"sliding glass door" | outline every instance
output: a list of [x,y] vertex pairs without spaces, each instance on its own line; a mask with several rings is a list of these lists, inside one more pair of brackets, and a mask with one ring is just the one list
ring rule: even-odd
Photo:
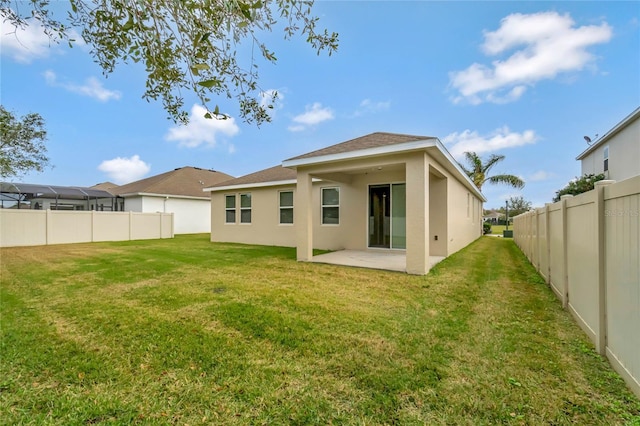
[[369,237],[368,246],[374,248],[383,248],[406,249],[406,186],[403,182],[402,184],[391,184],[373,185],[369,186]]

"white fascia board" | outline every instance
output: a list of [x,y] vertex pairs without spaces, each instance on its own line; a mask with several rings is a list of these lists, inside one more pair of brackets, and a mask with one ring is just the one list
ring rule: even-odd
[[298,159],[287,160],[283,161],[282,166],[288,168],[309,165],[319,164],[338,161],[385,155],[399,153],[408,151],[424,149],[435,146],[437,142],[437,138],[428,139],[378,147],[327,155]]
[[436,146],[439,151],[443,154],[450,164],[452,164],[459,175],[468,183],[475,194],[477,196],[484,202],[488,201],[470,178],[464,171],[461,167],[459,163],[455,160],[449,152],[444,146],[440,140],[436,139]]
[[576,160],[581,160],[590,154],[610,139],[621,130],[625,128],[629,124],[636,119],[640,117],[640,107],[639,107],[622,120],[579,155],[576,158]]
[[293,179],[291,180],[273,181],[269,182],[251,183],[242,184],[236,185],[232,185],[217,187],[204,188],[203,191],[208,192],[215,192],[231,190],[235,190],[253,188],[267,187],[271,186],[294,185],[297,183],[297,180]]
[[141,192],[139,193],[133,193],[121,194],[117,196],[125,198],[139,196],[156,197],[161,198],[180,199],[207,200],[210,198],[205,196],[201,197],[181,195],[168,194],[146,193]]
[[[290,179],[292,180],[273,181],[267,182],[253,183],[249,183],[237,185],[232,185],[217,187],[204,188],[203,191],[208,192],[217,192],[231,190],[237,190],[267,187],[276,186],[297,185],[297,179]],[[316,178],[312,178],[312,182],[320,182],[323,180]]]

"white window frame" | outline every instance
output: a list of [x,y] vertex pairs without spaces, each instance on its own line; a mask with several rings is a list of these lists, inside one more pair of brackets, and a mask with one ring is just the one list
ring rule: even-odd
[[[295,194],[293,190],[282,190],[278,192],[278,204],[279,208],[278,213],[278,221],[279,225],[288,226],[292,226],[295,221],[294,204],[295,206]],[[292,206],[282,206],[281,201],[281,193],[292,193]],[[291,210],[292,216],[292,222],[282,222],[282,216],[281,214],[282,210]]]
[[[237,222],[237,201],[236,194],[225,194],[224,199],[225,197],[225,224],[236,224]],[[227,199],[230,197],[234,197],[234,206],[233,208],[229,207],[227,207]],[[228,221],[227,214],[230,210],[234,212],[234,221],[232,222]]]
[[[245,192],[239,194],[240,210],[240,224],[249,225],[252,223],[252,199],[251,192]],[[244,196],[248,196],[250,206],[246,207],[242,207],[242,197]],[[244,221],[242,213],[248,211],[250,216],[249,219],[251,219],[247,222]]]
[[[320,199],[321,208],[320,217],[321,225],[326,226],[340,226],[340,197],[341,199],[340,192],[340,186],[332,186],[330,187],[321,187],[320,190],[321,191],[320,195]],[[338,196],[338,205],[332,204],[324,204],[324,190],[328,189],[333,189],[337,190]],[[325,219],[324,212],[324,208],[338,208],[338,223],[325,223],[324,220]]]
[[609,170],[609,145],[605,145],[603,149],[603,171],[606,172]]

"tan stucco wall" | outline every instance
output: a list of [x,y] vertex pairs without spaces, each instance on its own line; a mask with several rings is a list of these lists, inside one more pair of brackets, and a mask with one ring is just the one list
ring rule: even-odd
[[[378,184],[407,183],[407,252],[411,249],[424,253],[417,262],[427,265],[429,255],[446,256],[464,247],[481,235],[481,201],[424,151],[372,159],[360,160],[304,168],[304,172],[326,179],[330,176],[334,181],[313,182],[311,194],[311,221],[313,248],[336,250],[344,249],[368,250],[368,186]],[[302,213],[296,185],[276,186],[212,192],[211,241],[296,247],[298,243],[296,233],[302,224]],[[239,194],[248,192],[252,194],[252,224],[239,224],[240,211],[237,211],[237,224],[225,224],[225,195]],[[340,188],[340,223],[336,225],[321,225],[321,188],[336,187]],[[279,225],[279,194],[280,190],[294,190],[294,225]],[[427,221],[419,225],[421,229],[409,228],[410,218],[422,215],[421,211],[431,212]],[[343,170],[349,170],[349,174],[339,175]],[[467,197],[470,204],[467,217]]]
[[604,172],[604,147],[609,146],[609,175],[605,178],[618,181],[624,180],[634,176],[640,175],[640,119],[636,119],[626,127],[616,134],[608,141],[604,143],[584,158],[581,161],[582,174],[599,174]]
[[[293,190],[295,195],[295,185],[267,187],[233,191],[212,192],[211,207],[211,242],[230,242],[291,247],[295,246],[295,230],[293,225],[279,225],[279,191],[286,190]],[[236,224],[225,224],[225,196],[235,194],[238,207],[239,195],[243,193],[251,193],[252,205],[252,224],[239,224],[240,212],[239,207],[236,213]],[[296,219],[294,209],[294,224]]]
[[447,255],[450,255],[465,247],[470,243],[482,235],[482,202],[464,186],[454,179],[448,179],[448,202],[449,206],[448,217],[448,244]]
[[447,256],[448,252],[448,229],[447,225],[448,209],[447,196],[449,179],[443,176],[439,176],[430,172],[429,177],[429,203],[430,207],[429,222],[430,239],[429,252],[431,256]]

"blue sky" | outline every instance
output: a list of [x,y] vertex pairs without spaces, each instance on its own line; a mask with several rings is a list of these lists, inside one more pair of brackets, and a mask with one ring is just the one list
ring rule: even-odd
[[340,34],[339,51],[330,57],[316,52],[299,37],[287,42],[279,32],[263,35],[263,41],[277,54],[277,65],[261,64],[261,87],[264,91],[277,90],[281,96],[271,122],[258,127],[240,121],[236,104],[225,99],[213,100],[233,118],[225,121],[205,120],[194,96],[184,93],[186,108],[193,113],[189,127],[176,127],[159,104],[142,101],[145,74],[139,66],[122,66],[105,79],[85,47],[49,46],[36,27],[18,35],[21,44],[16,44],[7,24],[2,24],[1,79],[0,94],[2,105],[20,115],[36,111],[45,118],[49,137],[47,145],[53,168],[42,173],[31,173],[21,178],[21,182],[87,186],[106,181],[124,183],[185,166],[209,168],[238,176],[278,164],[286,158],[377,131],[437,136],[458,159],[463,151],[472,150],[484,156],[494,153],[507,156],[492,172],[518,174],[528,183],[522,191],[503,186],[483,186],[487,208],[501,206],[508,196],[521,195],[538,207],[550,201],[556,191],[581,172],[576,156],[588,147],[582,136],[600,136],[640,105],[640,1],[612,2],[408,2],[318,1],[314,7],[322,26]]

